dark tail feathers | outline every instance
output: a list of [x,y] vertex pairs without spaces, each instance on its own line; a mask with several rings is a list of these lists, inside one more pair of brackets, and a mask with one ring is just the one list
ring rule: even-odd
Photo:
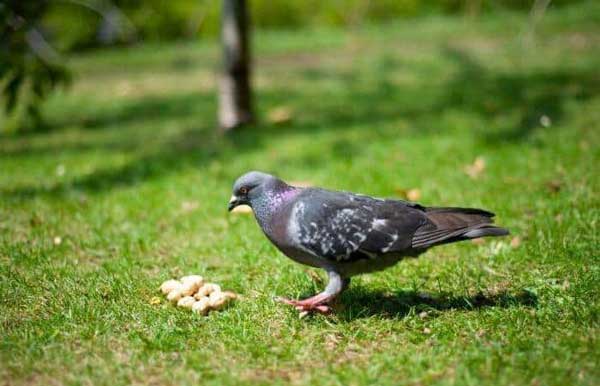
[[418,229],[414,235],[412,241],[412,247],[416,249],[428,248],[432,246],[488,236],[501,236],[510,234],[507,229],[493,225],[493,220],[494,214],[485,210],[470,208],[433,208],[426,208],[425,211],[429,221]]

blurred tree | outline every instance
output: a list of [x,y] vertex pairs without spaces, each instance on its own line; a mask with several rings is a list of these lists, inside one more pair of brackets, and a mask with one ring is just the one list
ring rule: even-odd
[[52,89],[61,84],[66,84],[70,79],[68,71],[61,63],[58,55],[45,39],[38,24],[48,6],[48,0],[3,0],[0,4],[0,91],[3,97],[2,104],[10,123],[6,125],[16,128],[28,128],[33,129],[41,127],[40,103]]
[[253,121],[252,106],[252,99],[250,83],[250,67],[249,20],[246,0],[223,0],[221,33],[222,37],[224,70],[220,80],[219,101],[219,110],[218,115],[221,131],[228,131]]

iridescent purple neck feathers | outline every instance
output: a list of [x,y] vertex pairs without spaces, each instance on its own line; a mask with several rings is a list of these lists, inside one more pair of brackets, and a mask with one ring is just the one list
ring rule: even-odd
[[292,201],[301,190],[301,189],[286,185],[279,185],[266,190],[258,197],[253,200],[251,204],[256,218],[260,225],[266,231],[270,230],[271,226],[271,220],[274,214],[288,203]]

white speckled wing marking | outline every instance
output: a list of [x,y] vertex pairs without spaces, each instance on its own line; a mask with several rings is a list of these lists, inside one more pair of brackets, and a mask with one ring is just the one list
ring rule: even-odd
[[303,239],[302,235],[304,227],[301,226],[301,221],[303,220],[305,211],[305,205],[303,201],[299,201],[293,206],[287,228],[288,236],[293,242],[295,246],[312,255],[316,255],[313,251],[305,247],[302,241]]
[[[352,205],[346,208],[332,207],[325,204],[321,205],[317,209],[311,208],[310,202],[298,201],[292,209],[288,227],[288,236],[298,248],[315,256],[319,256],[339,261],[345,261],[357,256],[356,254],[371,258],[389,251],[399,237],[389,225],[388,220],[374,217],[372,208],[361,205]],[[369,244],[367,249],[365,244]]]

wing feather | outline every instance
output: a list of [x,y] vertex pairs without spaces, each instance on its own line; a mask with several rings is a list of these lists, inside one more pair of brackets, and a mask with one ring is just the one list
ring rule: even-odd
[[300,198],[294,208],[294,236],[302,249],[315,255],[337,262],[349,262],[357,259],[372,258],[388,253],[400,252],[411,248],[412,238],[416,229],[426,221],[426,217],[420,207],[400,200],[384,200],[346,193],[316,190]]

